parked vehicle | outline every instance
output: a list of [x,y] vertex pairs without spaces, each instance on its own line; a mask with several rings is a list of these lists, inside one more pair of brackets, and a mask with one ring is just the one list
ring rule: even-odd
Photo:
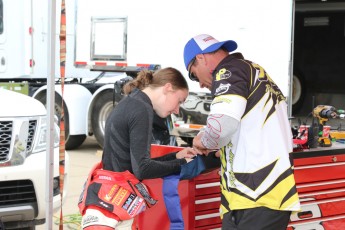
[[[0,84],[0,192],[0,222],[3,222],[5,229],[35,229],[35,226],[45,223],[46,218],[46,191],[47,187],[46,180],[47,169],[46,165],[47,149],[47,112],[44,106],[38,100],[20,93],[5,89]],[[54,169],[52,205],[55,211],[61,207],[61,193],[59,185],[59,128],[55,123],[54,136],[54,163]],[[65,173],[64,185],[68,180],[68,172],[69,158],[67,153],[65,153]],[[67,193],[67,186],[64,186],[63,196],[65,197]],[[22,85],[11,85],[15,88],[21,90]]]
[[[121,97],[114,92],[114,82],[127,76],[136,77],[136,73],[143,68],[154,70],[164,67],[173,66],[186,74],[182,56],[184,43],[197,33],[211,33],[219,39],[233,39],[239,41],[239,50],[247,56],[263,63],[284,89],[284,93],[288,94],[290,53],[288,48],[282,50],[281,47],[289,47],[291,34],[291,10],[291,2],[275,3],[265,0],[265,4],[254,1],[246,5],[246,11],[239,12],[240,4],[233,1],[222,0],[220,4],[229,12],[220,15],[218,9],[210,9],[208,2],[203,0],[196,7],[191,0],[184,3],[165,3],[155,0],[142,1],[92,0],[65,0],[66,22],[66,52],[64,89],[62,95],[60,69],[56,68],[55,103],[56,114],[60,116],[63,100],[66,137],[66,149],[73,149],[81,145],[87,136],[94,135],[100,146],[103,145],[104,126],[106,118]],[[49,15],[46,10],[48,2],[44,0],[16,0],[0,0],[0,7],[4,17],[0,17],[2,27],[0,31],[0,82],[27,82],[29,86],[28,94],[45,104],[47,91],[47,24]],[[56,67],[60,65],[59,59],[60,51],[60,11],[61,1],[57,1],[56,21],[57,27]],[[258,18],[253,25],[249,16],[259,9],[264,9],[269,2],[276,9]],[[255,39],[248,39],[258,32],[259,24],[261,33],[267,34],[274,30],[268,39],[261,36]],[[191,92],[199,94],[202,90],[194,83],[190,82]],[[227,20],[229,24],[226,30],[214,25],[223,25]],[[198,7],[192,13],[181,9],[192,8]],[[240,14],[246,20],[237,20]],[[270,58],[275,56],[275,62]]]
[[[56,68],[55,79],[56,114],[60,117],[63,101],[66,136],[66,149],[73,149],[81,145],[87,136],[94,136],[99,144],[103,146],[104,125],[109,113],[121,98],[114,90],[114,82],[127,76],[136,77],[137,72],[146,67],[154,71],[162,67],[174,66],[188,76],[182,60],[183,46],[190,38],[200,33],[211,33],[219,40],[232,39],[238,41],[238,52],[242,52],[244,57],[257,62],[265,68],[287,97],[291,111],[298,112],[304,107],[313,108],[306,103],[317,94],[308,95],[314,82],[318,82],[319,76],[330,84],[325,84],[322,92],[328,95],[319,95],[322,99],[331,98],[334,92],[342,92],[334,77],[340,65],[326,66],[328,62],[323,62],[316,68],[308,66],[302,50],[317,51],[320,46],[317,42],[327,42],[327,47],[333,45],[340,48],[330,48],[328,52],[340,51],[334,55],[328,54],[340,63],[342,52],[341,26],[327,39],[328,31],[332,31],[333,25],[339,23],[345,7],[343,2],[289,0],[282,3],[265,0],[257,1],[245,0],[241,2],[222,0],[216,6],[221,5],[225,12],[219,14],[219,9],[202,0],[196,6],[194,1],[163,3],[157,0],[137,1],[100,0],[65,0],[65,6],[62,11],[66,13],[66,21],[60,20],[61,0],[57,0],[56,10],[56,40],[56,67],[60,66],[59,58],[60,54],[60,26],[66,29],[66,53],[61,54],[67,58],[63,63],[65,67],[65,85],[62,91],[60,69]],[[47,31],[48,23],[47,1],[43,0],[0,0],[0,61],[0,82],[29,83],[28,95],[36,98],[45,104],[47,91]],[[328,20],[330,26],[321,26],[324,30],[319,30],[317,26],[302,28],[304,32],[310,29],[316,29],[317,36],[301,34],[299,22],[308,14],[317,10],[323,13],[314,17]],[[189,82],[192,95],[204,93],[195,82]],[[309,55],[311,61],[325,55]],[[309,38],[306,46],[299,38]],[[332,102],[326,102],[341,108],[345,107]],[[326,39],[312,39],[323,35]],[[181,110],[193,111],[185,106]],[[296,26],[294,27],[294,15],[296,15]]]

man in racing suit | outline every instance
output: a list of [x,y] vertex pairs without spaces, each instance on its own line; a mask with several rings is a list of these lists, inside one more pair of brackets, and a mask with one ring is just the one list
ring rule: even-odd
[[243,58],[240,53],[228,54],[237,49],[237,42],[230,40],[220,42],[208,34],[201,34],[190,39],[185,46],[184,51],[185,66],[189,73],[190,79],[199,82],[201,88],[208,88],[211,92],[213,99],[207,121],[206,128],[193,139],[193,148],[202,153],[207,154],[212,150],[219,149],[221,165],[221,207],[222,229],[234,229],[257,230],[264,229],[281,230],[286,229],[290,218],[291,211],[300,211],[300,205],[294,178],[290,155],[292,151],[292,139],[291,128],[288,120],[286,99],[279,88],[261,66]]

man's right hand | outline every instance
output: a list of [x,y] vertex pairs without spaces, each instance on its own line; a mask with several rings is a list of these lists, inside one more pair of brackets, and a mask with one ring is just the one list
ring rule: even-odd
[[203,144],[201,140],[202,137],[204,133],[203,131],[200,131],[197,135],[193,140],[193,148],[198,154],[202,154],[207,156],[210,152],[218,151],[215,156],[218,157],[220,156],[218,149],[207,149]]
[[199,154],[203,154],[207,156],[209,152],[214,151],[214,150],[207,149],[203,144],[201,140],[202,137],[204,133],[205,132],[201,131],[196,135],[198,136],[194,137],[193,142],[193,149],[196,150]]

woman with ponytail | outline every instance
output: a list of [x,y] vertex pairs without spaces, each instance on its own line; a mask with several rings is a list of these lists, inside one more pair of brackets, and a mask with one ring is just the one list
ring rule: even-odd
[[[150,148],[152,141],[152,127],[155,112],[160,118],[165,118],[173,113],[178,115],[180,104],[186,100],[189,90],[188,85],[183,75],[175,68],[168,67],[155,72],[144,70],[140,72],[136,78],[124,85],[123,90],[126,95],[116,106],[109,116],[105,126],[105,137],[102,161],[103,170],[115,172],[123,172],[128,171],[132,174],[140,181],[144,179],[160,178],[171,174],[180,173],[181,166],[192,160],[197,153],[191,148],[185,148],[179,152],[171,153],[161,157],[155,158],[150,158]],[[93,206],[86,209],[83,219],[83,229],[101,229],[130,229],[134,218],[125,220],[114,213],[102,208]],[[101,194],[98,190],[94,194]],[[90,188],[86,191],[90,194]],[[110,202],[109,206],[115,205]],[[113,191],[109,191],[109,193],[113,194]]]

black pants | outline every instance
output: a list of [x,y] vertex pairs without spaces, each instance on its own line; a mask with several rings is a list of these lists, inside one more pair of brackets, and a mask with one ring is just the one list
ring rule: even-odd
[[288,223],[290,219],[291,211],[282,211],[274,210],[264,207],[260,207],[258,208],[247,209],[239,210],[235,210],[227,213],[223,216],[222,225],[222,230],[286,230]]

